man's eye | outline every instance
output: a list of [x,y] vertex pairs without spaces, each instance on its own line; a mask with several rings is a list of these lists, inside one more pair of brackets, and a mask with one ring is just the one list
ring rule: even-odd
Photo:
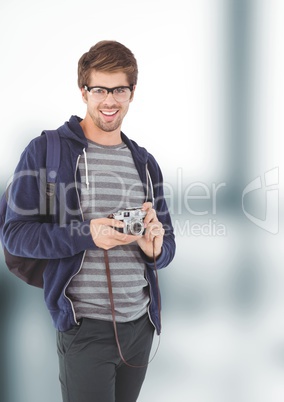
[[124,94],[126,92],[126,88],[119,88],[121,87],[115,89],[116,94],[117,93],[120,94]]
[[91,90],[93,94],[103,94],[107,91],[105,89],[99,88],[92,88],[92,90]]

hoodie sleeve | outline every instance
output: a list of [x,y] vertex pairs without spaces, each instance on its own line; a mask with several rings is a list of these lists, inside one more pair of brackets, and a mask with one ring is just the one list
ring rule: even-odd
[[69,223],[62,225],[58,223],[47,222],[43,209],[46,197],[45,170],[46,140],[41,137],[39,137],[30,143],[23,153],[17,166],[9,192],[9,197],[5,223],[3,232],[4,244],[7,249],[11,254],[24,257],[47,259],[55,259],[69,257],[77,254],[87,249],[93,249],[97,248],[92,239],[90,232],[90,221],[78,221],[78,215]]
[[[161,170],[159,166],[153,156],[149,154],[148,166],[149,172],[153,183],[154,197],[155,195],[154,207],[156,211],[158,219],[162,223],[165,233],[163,240],[163,244],[162,251],[160,255],[157,260],[157,269],[163,268],[170,264],[174,257],[176,249],[176,247],[174,231],[170,215],[164,195],[163,184],[163,178]],[[142,252],[142,257],[149,268],[154,268],[153,260],[148,257]]]

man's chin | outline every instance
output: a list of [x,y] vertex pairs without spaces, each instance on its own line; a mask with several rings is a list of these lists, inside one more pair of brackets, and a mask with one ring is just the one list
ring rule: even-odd
[[121,127],[121,122],[119,121],[114,123],[110,123],[100,122],[100,124],[98,126],[101,130],[106,132],[110,133],[114,131],[115,131]]

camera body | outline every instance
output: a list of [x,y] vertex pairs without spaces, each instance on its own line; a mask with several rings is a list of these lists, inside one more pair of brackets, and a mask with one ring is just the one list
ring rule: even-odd
[[143,235],[145,231],[144,224],[144,217],[146,216],[146,212],[141,210],[140,208],[125,208],[127,209],[117,211],[117,212],[112,214],[110,217],[124,222],[125,226],[122,228],[114,228],[120,232],[127,234],[136,235]]

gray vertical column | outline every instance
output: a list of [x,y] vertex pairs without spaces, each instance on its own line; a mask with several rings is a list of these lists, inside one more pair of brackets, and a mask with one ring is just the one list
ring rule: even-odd
[[228,0],[227,53],[228,80],[227,85],[227,143],[228,169],[227,176],[229,192],[227,201],[231,214],[239,224],[237,228],[239,240],[238,246],[241,251],[234,263],[234,271],[231,292],[232,302],[240,311],[247,313],[258,301],[260,296],[261,266],[260,256],[253,240],[255,231],[252,224],[247,221],[242,210],[242,193],[248,182],[251,163],[254,157],[253,136],[250,130],[250,115],[252,96],[251,82],[253,49],[252,33],[253,27],[253,7],[255,6],[251,0]]
[[230,183],[231,195],[231,201],[239,213],[242,189],[245,185],[252,155],[250,131],[249,129],[250,107],[250,102],[251,50],[252,6],[250,0],[228,0],[227,34],[227,66],[228,70],[227,95],[227,138],[228,174],[227,178]]

